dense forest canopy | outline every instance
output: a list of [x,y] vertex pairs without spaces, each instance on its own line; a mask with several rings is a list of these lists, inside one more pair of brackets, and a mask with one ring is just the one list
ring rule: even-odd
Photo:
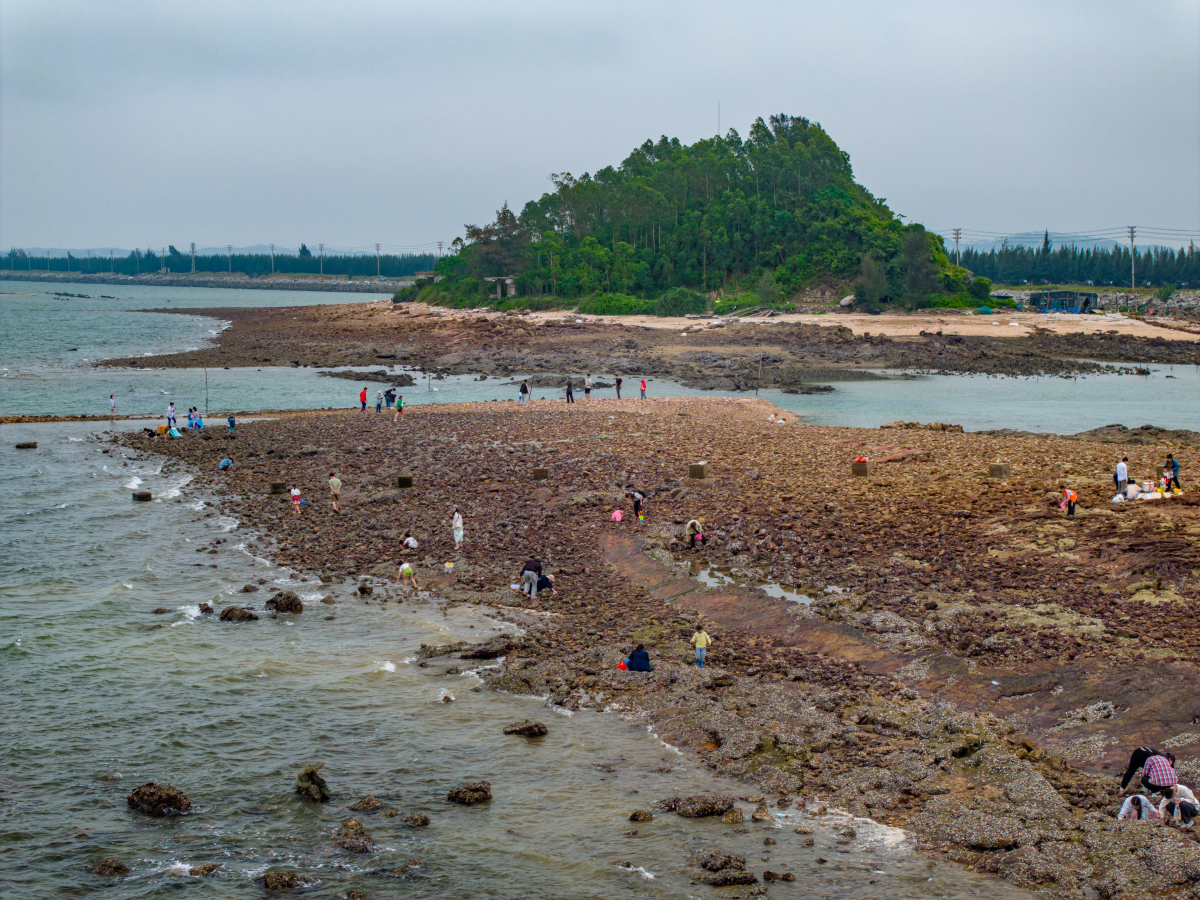
[[[378,258],[373,254],[316,255],[303,243],[297,253],[277,253],[273,257],[262,253],[198,254],[195,258],[195,272],[200,273],[229,273],[261,276],[276,273],[345,276],[374,276],[378,274],[386,278],[398,278],[433,269],[438,257],[432,254],[382,254]],[[16,270],[134,275],[155,273],[166,267],[173,275],[192,271],[192,258],[188,252],[180,252],[172,245],[165,255],[151,248],[133,251],[122,257],[79,256],[68,253],[66,257],[31,256],[21,249],[11,248],[5,259],[5,268]]]
[[1040,247],[1006,246],[983,253],[969,248],[961,253],[961,265],[978,275],[1006,284],[1037,283],[1130,286],[1131,270],[1139,286],[1171,285],[1192,287],[1200,286],[1200,253],[1192,243],[1185,249],[1158,247],[1138,251],[1132,261],[1130,248],[1117,246],[1111,248],[1079,249],[1073,246],[1053,247],[1047,233]]
[[566,172],[550,176],[556,190],[525,204],[518,215],[505,204],[490,225],[466,227],[466,243],[456,242],[457,254],[439,261],[437,269],[445,277],[438,289],[451,302],[478,302],[493,289],[486,277],[512,276],[520,296],[572,299],[599,295],[656,298],[669,291],[711,292],[750,289],[785,297],[822,280],[851,280],[867,269],[871,303],[900,299],[921,303],[943,288],[940,277],[950,269],[941,240],[917,225],[904,225],[886,204],[854,181],[849,158],[818,123],[785,114],[755,121],[745,140],[735,131],[687,146],[674,139],[648,140],[617,166],[576,177]]

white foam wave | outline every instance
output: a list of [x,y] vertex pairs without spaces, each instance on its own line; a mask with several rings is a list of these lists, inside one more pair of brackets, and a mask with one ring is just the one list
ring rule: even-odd
[[228,532],[237,529],[240,524],[239,520],[230,517],[222,516],[217,519],[216,525],[224,532]]
[[654,880],[656,876],[644,868],[639,866],[640,867],[624,866],[618,865],[615,867],[620,870],[632,873],[636,873],[649,880]]
[[657,733],[653,729],[653,725],[647,725],[646,728],[647,732],[665,748],[672,751],[678,755],[682,756],[684,754],[676,747],[661,739]]
[[396,671],[396,666],[393,662],[389,661],[384,661],[376,671],[382,671],[392,673]]
[[73,437],[69,437],[67,438],[68,442],[83,442],[83,438]]
[[123,486],[128,489],[135,489],[143,484],[143,480],[134,474]]
[[405,665],[410,665],[416,661],[418,657],[412,656],[402,658],[401,663]]

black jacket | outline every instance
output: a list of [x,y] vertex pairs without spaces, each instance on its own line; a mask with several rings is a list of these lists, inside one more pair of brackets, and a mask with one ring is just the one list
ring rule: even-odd
[[530,559],[522,566],[522,573],[526,571],[532,571],[540,576],[542,572],[542,564],[537,559]]
[[652,671],[649,660],[648,651],[644,650],[638,651],[634,650],[630,655],[627,662],[627,669],[631,671]]
[[1149,759],[1153,756],[1166,756],[1154,748],[1139,746],[1132,754],[1126,771],[1121,782],[1121,788],[1125,789],[1138,769],[1142,768]]

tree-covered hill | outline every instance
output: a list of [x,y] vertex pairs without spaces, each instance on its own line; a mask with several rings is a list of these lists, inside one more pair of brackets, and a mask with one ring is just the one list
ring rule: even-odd
[[480,303],[494,288],[485,277],[513,276],[520,298],[551,303],[562,301],[636,305],[667,305],[674,311],[705,304],[704,293],[754,290],[765,303],[787,297],[816,282],[858,279],[861,298],[866,305],[897,300],[920,305],[939,292],[963,290],[961,276],[955,284],[940,239],[917,225],[904,225],[886,204],[854,181],[849,158],[817,122],[780,114],[755,121],[745,140],[735,131],[687,146],[676,139],[647,140],[619,165],[577,177],[567,173],[551,175],[555,190],[525,204],[518,215],[504,205],[490,225],[466,227],[467,241],[436,266],[445,279],[423,296],[457,305]]

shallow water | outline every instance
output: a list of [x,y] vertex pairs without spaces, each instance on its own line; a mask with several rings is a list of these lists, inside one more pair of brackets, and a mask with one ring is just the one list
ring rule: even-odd
[[[689,854],[710,844],[747,857],[753,870],[794,871],[797,883],[771,888],[794,896],[926,897],[1029,896],[993,880],[917,857],[901,832],[859,821],[853,842],[837,844],[846,816],[780,811],[781,827],[751,823],[739,834],[713,820],[684,820],[666,813],[636,826],[627,814],[671,793],[717,789],[743,795],[750,789],[714,778],[619,712],[560,714],[533,700],[474,690],[478,677],[440,674],[449,661],[415,665],[420,643],[486,638],[506,626],[469,607],[354,600],[347,585],[323,588],[253,555],[254,538],[196,494],[187,475],[163,473],[160,460],[117,449],[105,455],[86,425],[6,426],[0,457],[0,489],[8,500],[0,513],[0,696],[8,713],[0,723],[0,896],[146,898],[173,895],[194,879],[185,868],[214,861],[224,868],[204,882],[206,898],[261,897],[255,878],[268,868],[290,868],[318,879],[312,897],[333,898],[352,888],[372,897],[525,898],[710,897],[721,893],[690,884]],[[260,609],[273,581],[297,590],[307,605],[304,614],[232,625],[197,615],[199,602],[247,601]],[[124,800],[133,787],[150,780],[172,783],[190,795],[193,815],[154,821],[129,811]],[[293,793],[294,775],[308,762],[322,762],[335,799],[325,807],[303,803]],[[329,834],[351,814],[361,818],[380,848],[367,856],[335,852]],[[466,808],[445,802],[448,787],[482,778],[494,785],[491,804]],[[540,742],[501,735],[503,725],[528,715],[546,721],[551,734]],[[84,869],[110,855],[120,858],[134,871],[118,881],[89,874]],[[428,813],[429,828],[407,829],[380,814],[390,808]],[[352,814],[343,807],[370,793],[385,801],[379,813]],[[149,488],[159,501],[132,504],[131,488]],[[816,828],[811,849],[791,829],[801,823]],[[235,593],[242,583],[267,579],[259,593]],[[13,442],[38,439],[37,451],[14,451]],[[395,870],[412,859],[420,864],[403,876]],[[338,600],[332,607],[317,601],[326,592]]]

